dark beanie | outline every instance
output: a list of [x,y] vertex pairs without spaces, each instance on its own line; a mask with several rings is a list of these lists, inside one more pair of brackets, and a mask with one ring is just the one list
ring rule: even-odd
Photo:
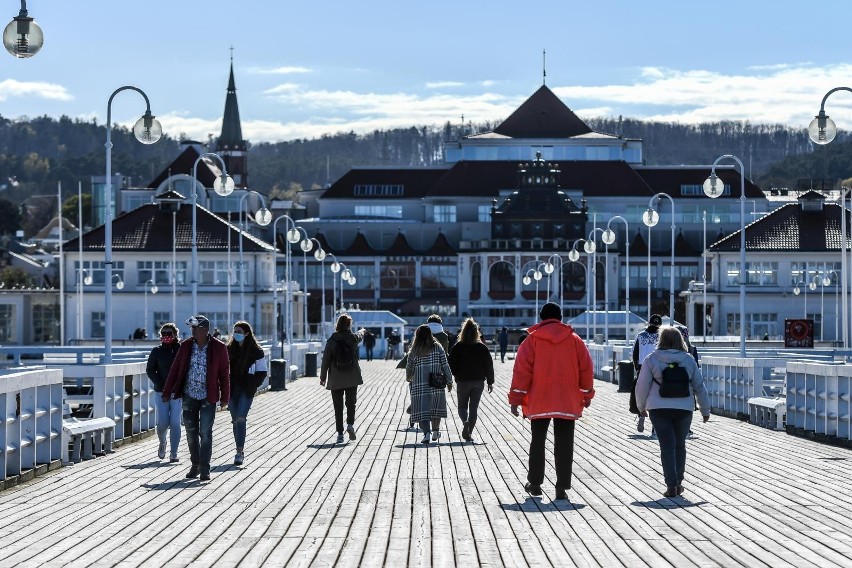
[[562,314],[560,306],[557,304],[552,302],[548,302],[541,308],[540,313],[540,320],[555,319],[562,320]]

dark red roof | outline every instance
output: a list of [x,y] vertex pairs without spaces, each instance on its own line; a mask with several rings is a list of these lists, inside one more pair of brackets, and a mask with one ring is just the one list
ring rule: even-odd
[[543,85],[494,130],[495,133],[513,138],[568,138],[592,132],[591,128],[579,119],[547,86]]
[[[840,251],[844,240],[849,247],[852,221],[848,210],[842,210],[838,204],[824,203],[820,210],[804,210],[799,202],[784,205],[745,227],[746,251],[764,251],[800,253],[815,252]],[[713,244],[709,249],[713,251],[740,251],[740,231],[736,231]],[[845,211],[847,217],[845,240],[841,235],[841,211]]]
[[[636,167],[635,172],[642,177],[654,193],[666,193],[674,198],[682,196],[681,185],[696,185],[701,186],[710,175],[711,171],[709,167],[700,167],[656,166],[654,167]],[[732,198],[737,200],[740,196],[740,176],[737,170],[729,168],[717,168],[716,172],[719,178],[727,185],[731,186],[730,195],[722,195],[715,199]],[[764,192],[756,185],[746,178],[745,185],[745,193],[747,198],[756,199],[765,199]]]
[[[158,204],[145,204],[114,219],[112,226],[112,250],[116,252],[122,251],[145,252],[171,252],[173,248],[172,237],[172,212],[161,210]],[[196,235],[198,251],[227,251],[228,231],[231,230],[231,249],[234,253],[239,250],[240,234],[238,227],[228,224],[225,220],[198,205],[196,222],[197,226]],[[184,251],[191,250],[192,238],[192,206],[186,205],[180,207],[176,215],[176,234],[174,248]],[[102,225],[82,235],[83,249],[88,251],[105,250],[105,226]],[[247,233],[243,233],[243,250],[250,252],[272,250],[272,245],[254,237]],[[65,243],[65,247],[77,250],[77,237]]]

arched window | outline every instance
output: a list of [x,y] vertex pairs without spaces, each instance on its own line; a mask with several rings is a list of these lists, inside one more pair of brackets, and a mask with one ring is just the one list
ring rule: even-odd
[[471,264],[470,273],[470,288],[469,299],[475,300],[480,298],[481,290],[481,273],[482,269],[481,262],[475,261]]
[[489,297],[496,299],[512,299],[515,295],[515,269],[514,265],[507,261],[499,261],[492,265],[489,271]]

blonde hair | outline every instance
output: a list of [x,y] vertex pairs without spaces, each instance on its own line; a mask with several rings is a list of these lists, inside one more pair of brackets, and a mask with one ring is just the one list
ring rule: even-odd
[[683,351],[688,351],[683,338],[683,337],[677,328],[669,326],[665,326],[660,329],[657,349],[661,350],[670,349],[675,349]]

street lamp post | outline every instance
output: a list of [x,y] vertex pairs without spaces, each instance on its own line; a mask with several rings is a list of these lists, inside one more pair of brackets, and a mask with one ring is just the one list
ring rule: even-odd
[[315,238],[311,238],[311,241],[316,242],[316,249],[314,252],[315,259],[321,263],[320,269],[321,279],[321,312],[320,325],[321,327],[320,336],[323,337],[326,329],[325,314],[325,287],[324,264],[324,260],[326,257],[326,252],[322,248],[319,240]]
[[[594,237],[597,232],[603,233],[604,229],[596,227],[588,234],[588,239],[584,241],[583,247],[585,252],[589,255],[589,261],[591,264],[591,270],[592,274],[591,279],[592,304],[594,311],[593,338],[596,333],[597,327],[597,273],[596,252],[597,246]],[[606,257],[605,255],[604,289],[605,295],[605,304],[606,302],[607,275]],[[604,321],[605,332],[608,325],[608,321]]]
[[800,295],[802,288],[800,288],[800,285],[804,287],[804,303],[803,318],[807,320],[807,295],[808,287],[806,282],[799,280],[796,284],[793,290],[794,295]]
[[702,262],[702,283],[703,281],[702,292],[703,297],[702,302],[703,309],[702,312],[702,337],[706,344],[707,326],[707,302],[706,298],[707,290],[707,253],[706,230],[706,210],[702,211],[703,235]]
[[740,357],[744,359],[746,355],[745,344],[746,331],[745,310],[745,289],[747,276],[746,261],[745,216],[745,173],[742,161],[734,155],[727,154],[719,157],[714,161],[711,167],[711,173],[703,185],[704,192],[709,197],[714,198],[718,197],[724,193],[724,185],[719,179],[715,172],[715,168],[719,162],[725,159],[733,160],[739,165],[740,171],[740,263],[739,286],[739,308],[740,330]]
[[528,270],[522,281],[524,285],[528,285],[532,282],[530,275],[532,272],[532,278],[535,282],[536,287],[535,294],[535,308],[534,317],[536,317],[539,312],[538,304],[539,296],[539,283],[543,276],[541,270],[542,267],[546,266],[546,263],[540,263],[534,268]]
[[[214,189],[216,193],[224,197],[230,195],[234,189],[234,180],[228,175],[224,160],[216,153],[208,152],[200,155],[194,162],[192,170],[192,210],[191,253],[192,275],[191,291],[192,295],[192,315],[198,314],[198,305],[197,301],[199,272],[198,267],[197,224],[197,164],[206,158],[214,158],[219,161],[221,168],[221,172],[214,182]],[[230,254],[230,245],[228,251]]]
[[[245,319],[244,295],[245,281],[243,254],[243,235],[246,223],[243,220],[243,215],[245,200],[248,195],[253,194],[257,195],[261,201],[261,206],[255,214],[255,222],[261,226],[265,226],[269,224],[271,220],[271,212],[265,207],[265,200],[262,194],[252,190],[247,190],[240,198],[239,207],[240,227],[239,250],[239,263],[240,291],[240,319]],[[246,222],[248,216],[246,212]]]
[[28,58],[39,52],[43,45],[43,33],[39,25],[28,14],[26,6],[26,0],[21,0],[21,8],[18,15],[5,28],[3,34],[3,41],[5,49],[14,57],[19,58]]
[[111,155],[112,146],[111,137],[111,108],[112,102],[116,95],[122,91],[131,90],[138,92],[144,99],[146,104],[146,112],[135,124],[133,128],[134,135],[142,144],[154,144],[162,137],[162,126],[151,113],[149,100],[146,94],[140,89],[134,86],[124,86],[115,90],[108,99],[105,150],[106,148],[105,211],[104,218],[105,244],[104,270],[105,276],[104,310],[104,330],[105,340],[104,363],[108,364],[112,362],[112,292],[110,284],[112,280],[112,209],[113,205]]
[[308,309],[307,269],[307,253],[311,251],[313,247],[313,243],[306,230],[301,227],[296,227],[304,237],[299,244],[303,254],[303,322],[304,338],[306,342],[309,338]]
[[559,276],[557,282],[559,289],[559,295],[558,293],[560,309],[563,305],[563,293],[564,283],[563,258],[558,254],[554,253],[549,256],[544,266],[544,270],[548,275],[548,301],[550,298],[550,283],[555,267],[552,261],[554,259],[558,260]]
[[273,281],[273,308],[275,315],[275,327],[276,343],[281,343],[281,356],[283,359],[283,341],[281,341],[280,330],[278,324],[278,316],[277,293],[278,289],[277,266],[277,223],[284,218],[285,222],[285,231],[289,237],[284,239],[286,243],[285,250],[285,284],[287,288],[284,305],[285,310],[284,319],[284,325],[287,338],[289,354],[292,360],[292,333],[290,319],[292,306],[290,304],[291,300],[288,297],[290,289],[290,247],[289,232],[287,228],[291,226],[295,228],[295,221],[289,216],[284,214],[277,217],[273,223],[273,272],[274,276]]
[[[336,327],[337,299],[337,277],[332,277],[333,293],[333,302],[332,317],[334,321],[332,321],[332,328]],[[327,256],[331,257],[333,263],[329,266],[332,273],[336,275],[341,269],[341,263],[338,261],[333,253],[328,253]]]
[[669,310],[670,324],[674,326],[674,312],[675,302],[674,279],[675,264],[674,260],[675,256],[675,204],[673,198],[666,193],[662,192],[654,195],[649,202],[649,207],[643,214],[643,223],[649,227],[649,240],[648,244],[649,266],[648,282],[649,306],[649,318],[650,316],[650,256],[651,252],[650,231],[650,227],[656,226],[659,222],[659,213],[652,207],[655,200],[659,201],[663,197],[668,198],[671,204],[672,215],[671,226],[670,296],[670,303]]
[[[839,301],[838,294],[839,290],[835,281],[834,283],[835,295],[835,327],[834,342],[836,343],[839,339]],[[839,276],[836,270],[832,269],[825,272],[822,281],[823,286],[827,286],[832,285],[832,279],[829,275],[833,273],[837,278]]]
[[84,332],[83,319],[84,315],[83,302],[83,285],[91,285],[93,281],[90,271],[82,268],[82,261],[80,261],[80,266],[78,274],[79,287],[79,293],[78,312],[77,316],[78,322],[78,339],[82,340]]
[[158,292],[158,288],[153,280],[151,278],[145,282],[144,287],[144,327],[147,338],[148,311],[148,299],[147,297],[150,283],[150,290],[151,294],[155,294]]
[[607,224],[607,228],[602,235],[602,239],[605,244],[610,245],[615,242],[615,233],[610,227],[612,220],[621,220],[625,226],[625,283],[625,339],[626,343],[630,343],[629,330],[630,302],[630,283],[629,236],[629,225],[625,218],[617,214],[609,220]]

